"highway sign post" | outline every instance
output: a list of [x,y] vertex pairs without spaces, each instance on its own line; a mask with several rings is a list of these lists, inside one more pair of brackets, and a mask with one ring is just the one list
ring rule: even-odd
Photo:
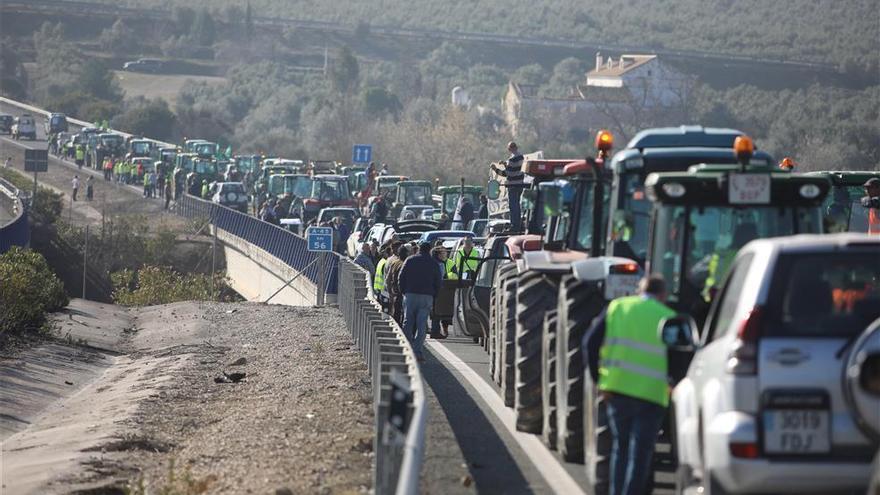
[[31,206],[36,205],[37,189],[37,176],[38,172],[48,172],[48,150],[32,149],[26,149],[24,157],[24,170],[27,172],[32,171],[34,174],[34,181],[33,192],[31,200]]
[[352,163],[368,163],[372,161],[372,145],[366,144],[355,144],[352,149]]
[[307,242],[308,246],[308,251],[317,252],[332,252],[333,246],[333,235],[332,228],[328,227],[309,227],[306,231]]

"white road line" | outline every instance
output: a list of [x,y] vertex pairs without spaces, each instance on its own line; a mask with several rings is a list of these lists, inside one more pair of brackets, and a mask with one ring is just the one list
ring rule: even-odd
[[577,483],[536,435],[522,432],[516,430],[514,412],[505,406],[498,393],[469,366],[443,345],[437,342],[427,341],[426,345],[431,352],[441,357],[449,363],[451,369],[459,373],[485,402],[531,461],[553,491],[558,494],[573,495],[585,495],[584,489]]

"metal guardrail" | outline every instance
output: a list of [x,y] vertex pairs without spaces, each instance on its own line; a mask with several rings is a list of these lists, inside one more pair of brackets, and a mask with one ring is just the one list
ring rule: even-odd
[[315,304],[321,304],[325,294],[337,294],[337,273],[339,258],[336,254],[325,254],[308,251],[307,240],[290,231],[227,207],[186,194],[177,200],[173,211],[184,218],[196,220],[201,219],[210,223],[215,227],[239,238],[265,251],[283,262],[312,282],[319,288]]
[[346,257],[339,260],[339,307],[355,341],[368,365],[373,385],[373,401],[376,421],[374,443],[375,460],[374,483],[375,494],[413,495],[419,492],[419,478],[424,451],[424,438],[428,412],[425,386],[414,352],[399,325],[388,315],[383,312],[372,291],[370,274]]
[[5,253],[13,246],[28,247],[30,240],[30,233],[28,212],[25,201],[26,195],[12,184],[4,179],[0,178],[0,208],[3,208],[12,213],[13,217],[10,221],[4,224],[0,225],[0,254]]

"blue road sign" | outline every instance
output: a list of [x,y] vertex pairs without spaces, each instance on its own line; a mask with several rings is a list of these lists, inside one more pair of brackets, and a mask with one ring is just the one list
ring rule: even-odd
[[332,228],[326,227],[310,227],[306,230],[306,234],[308,246],[308,251],[325,252],[331,252],[333,249],[333,235]]
[[368,163],[372,161],[372,145],[362,144],[355,144],[352,149],[352,163]]

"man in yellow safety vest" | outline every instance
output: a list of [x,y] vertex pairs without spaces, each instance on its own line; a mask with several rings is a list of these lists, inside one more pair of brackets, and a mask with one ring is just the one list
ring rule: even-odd
[[[668,407],[669,397],[667,350],[661,339],[658,328],[662,320],[676,315],[674,311],[665,305],[666,285],[661,275],[651,275],[640,282],[639,295],[623,297],[613,300],[602,314],[595,319],[592,327],[585,336],[582,345],[583,359],[591,364],[591,374],[598,356],[598,388],[605,401],[608,421],[613,440],[610,461],[610,494],[642,494],[646,489],[652,469],[652,461],[656,440]],[[592,338],[603,333],[605,338],[597,339]],[[597,354],[594,348],[601,342]]]

